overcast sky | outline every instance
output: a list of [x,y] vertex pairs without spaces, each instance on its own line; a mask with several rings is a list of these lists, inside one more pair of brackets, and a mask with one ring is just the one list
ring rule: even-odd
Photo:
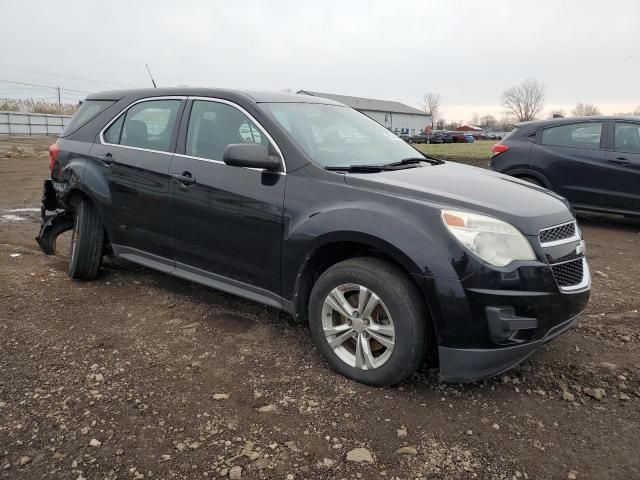
[[[578,101],[594,103],[605,113],[630,111],[640,105],[640,0],[437,1],[269,0],[214,1],[164,0],[57,1],[1,0],[0,80],[57,86],[76,91],[62,91],[67,101],[83,97],[82,92],[151,85],[144,66],[147,62],[160,86],[210,86],[260,90],[304,89],[401,101],[412,106],[422,105],[424,92],[440,92],[445,119],[468,121],[473,113],[501,115],[500,96],[504,89],[530,77],[546,82],[547,92],[545,113],[553,108],[569,109]],[[48,98],[55,97],[55,90],[0,82],[0,97],[27,95]]]

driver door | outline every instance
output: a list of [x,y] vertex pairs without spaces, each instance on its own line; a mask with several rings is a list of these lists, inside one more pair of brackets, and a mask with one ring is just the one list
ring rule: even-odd
[[284,172],[260,170],[229,166],[222,161],[224,149],[228,144],[247,143],[260,143],[270,148],[270,153],[277,154],[262,128],[242,109],[224,100],[190,100],[181,128],[187,133],[179,137],[184,139],[171,164],[171,223],[173,227],[173,249],[178,274],[199,276],[213,283],[218,281],[231,282],[243,289],[252,289],[259,295],[271,296],[268,292],[280,295],[280,257],[283,228],[283,205],[286,176]]

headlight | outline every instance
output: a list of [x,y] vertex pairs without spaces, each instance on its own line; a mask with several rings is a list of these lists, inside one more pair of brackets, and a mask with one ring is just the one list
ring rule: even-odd
[[441,217],[443,222],[451,234],[464,246],[489,264],[499,267],[503,267],[515,260],[535,260],[536,257],[528,240],[512,225],[492,217],[467,212],[448,210],[441,210]]

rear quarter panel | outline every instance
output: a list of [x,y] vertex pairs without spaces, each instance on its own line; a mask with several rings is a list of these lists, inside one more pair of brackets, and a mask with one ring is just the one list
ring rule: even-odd
[[515,171],[525,171],[531,169],[531,156],[532,142],[526,139],[520,138],[503,140],[501,143],[509,147],[509,150],[492,158],[491,163],[491,169],[504,174],[513,175]]
[[83,184],[84,180],[84,173],[92,144],[85,142],[59,138],[57,142],[60,148],[57,160],[52,171],[51,175],[58,202],[63,206],[68,206],[68,193],[75,189],[84,190]]

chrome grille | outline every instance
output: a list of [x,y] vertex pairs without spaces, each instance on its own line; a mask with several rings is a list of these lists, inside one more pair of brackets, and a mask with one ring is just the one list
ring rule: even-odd
[[541,230],[539,235],[540,241],[543,246],[550,243],[568,239],[572,238],[577,236],[577,230],[575,222],[571,222],[548,228]]
[[557,264],[551,266],[554,276],[559,287],[568,287],[578,285],[583,281],[584,273],[584,265],[583,258],[579,258],[568,262]]

